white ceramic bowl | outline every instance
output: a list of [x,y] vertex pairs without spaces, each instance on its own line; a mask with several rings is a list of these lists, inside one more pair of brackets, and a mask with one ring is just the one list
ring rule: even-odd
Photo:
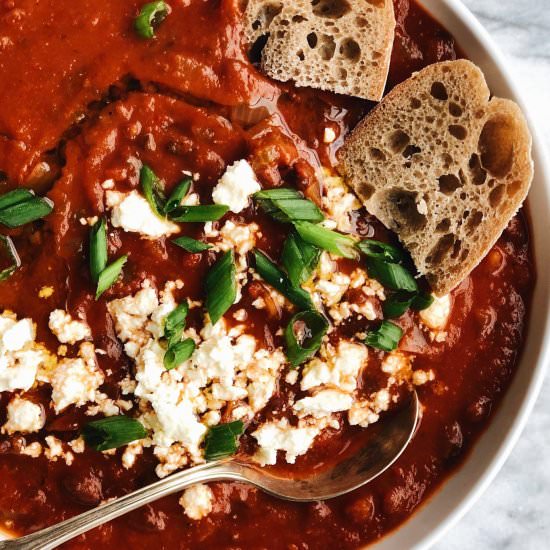
[[550,230],[550,172],[546,153],[529,113],[529,106],[524,104],[507,69],[507,63],[485,30],[460,0],[421,0],[421,4],[455,37],[467,56],[483,69],[492,93],[497,96],[513,99],[521,105],[529,121],[534,138],[533,155],[535,166],[535,177],[528,201],[532,225],[532,233],[538,276],[529,323],[525,349],[513,381],[489,426],[473,449],[464,465],[404,525],[374,546],[373,550],[427,549],[466,513],[492,481],[506,460],[519,437],[539,393],[550,357],[550,248],[547,243]]
[[[505,60],[486,31],[460,0],[420,0],[426,9],[452,33],[469,58],[483,69],[493,95],[513,99],[521,105],[529,120],[534,139],[533,154],[535,165],[535,177],[529,197],[529,204],[538,274],[525,349],[513,381],[487,430],[476,445],[463,466],[403,526],[369,548],[376,550],[425,550],[432,545],[469,510],[495,477],[509,455],[525,424],[541,388],[546,366],[550,361],[550,248],[547,243],[550,226],[550,169],[543,145],[529,115],[528,106],[524,104],[507,69]],[[0,532],[0,540],[6,538]]]

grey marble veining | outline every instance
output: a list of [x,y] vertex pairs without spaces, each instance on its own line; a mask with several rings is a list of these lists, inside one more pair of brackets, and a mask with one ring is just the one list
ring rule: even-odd
[[[542,550],[550,548],[550,379],[547,378],[537,405],[517,446],[494,482],[469,513],[435,545],[434,550]],[[550,149],[550,0],[463,0],[488,30],[509,59],[511,69],[516,78],[525,99],[538,122],[541,133]]]

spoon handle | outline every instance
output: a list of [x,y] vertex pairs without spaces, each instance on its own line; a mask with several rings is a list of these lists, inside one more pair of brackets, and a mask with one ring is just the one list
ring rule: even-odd
[[188,469],[173,475],[119,498],[115,499],[67,520],[29,535],[16,539],[0,542],[0,550],[51,550],[63,543],[102,524],[114,519],[126,513],[165,496],[177,492],[197,483],[233,478],[235,476],[226,465],[228,461],[216,461]]

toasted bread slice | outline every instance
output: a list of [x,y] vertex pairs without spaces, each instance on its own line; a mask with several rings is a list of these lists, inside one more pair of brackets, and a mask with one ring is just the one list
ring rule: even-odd
[[446,294],[462,281],[479,263],[497,240],[526,197],[533,177],[533,164],[531,154],[531,135],[520,108],[512,101],[496,98],[490,99],[490,93],[482,71],[468,60],[432,64],[392,90],[383,100],[355,129],[340,152],[340,171],[364,202],[368,210],[397,235],[411,254],[419,272],[426,276],[434,292],[439,295]]
[[392,0],[244,0],[245,37],[250,47],[260,42],[264,43],[261,58],[262,68],[266,74],[276,80],[285,81],[293,80],[297,86],[306,86],[379,101],[383,94],[387,78],[394,36],[395,20]]

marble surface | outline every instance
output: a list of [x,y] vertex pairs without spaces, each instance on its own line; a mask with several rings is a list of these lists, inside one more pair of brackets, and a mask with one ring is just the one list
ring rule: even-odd
[[[550,377],[547,377],[541,396],[517,446],[494,482],[470,512],[434,546],[432,550],[542,550],[550,547]],[[534,115],[537,119],[542,136],[550,149],[550,0],[463,0],[488,30],[510,60],[510,66]]]

